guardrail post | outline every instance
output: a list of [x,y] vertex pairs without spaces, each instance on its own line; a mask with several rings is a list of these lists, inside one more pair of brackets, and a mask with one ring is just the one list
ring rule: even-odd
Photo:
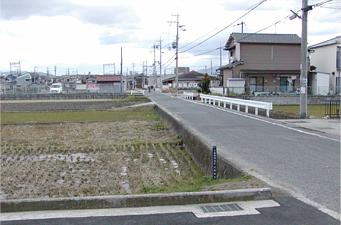
[[229,105],[231,110],[233,109],[233,104],[232,103],[228,103],[231,105]]
[[258,115],[258,108],[255,108],[255,115]]
[[224,100],[224,108],[226,108],[226,102]]
[[266,111],[266,116],[269,117],[270,117],[270,110],[268,108]]
[[248,113],[248,106],[245,106],[245,112]]
[[237,111],[240,111],[240,105],[238,103],[237,107]]

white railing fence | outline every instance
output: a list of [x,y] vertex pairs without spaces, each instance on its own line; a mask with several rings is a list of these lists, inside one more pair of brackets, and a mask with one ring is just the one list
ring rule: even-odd
[[183,96],[185,99],[194,100],[194,93],[192,92],[183,92]]
[[237,111],[240,111],[240,106],[246,107],[245,108],[245,112],[248,113],[249,111],[249,107],[251,107],[255,109],[255,115],[258,115],[258,109],[262,109],[266,111],[266,116],[269,117],[270,115],[270,110],[272,110],[272,104],[273,103],[248,100],[233,98],[224,97],[201,94],[200,93],[201,102],[221,106],[223,103],[222,107],[227,108],[228,105],[230,109],[233,109],[234,104],[237,108]]
[[131,90],[130,93],[130,95],[135,96],[144,96],[145,95],[145,91],[143,90]]

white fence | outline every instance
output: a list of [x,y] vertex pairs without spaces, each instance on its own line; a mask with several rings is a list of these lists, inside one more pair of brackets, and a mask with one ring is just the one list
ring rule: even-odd
[[137,96],[144,96],[145,95],[145,91],[143,90],[131,90],[130,93],[130,95]]
[[266,102],[262,102],[249,100],[245,100],[241,99],[224,97],[214,96],[210,95],[200,94],[201,102],[221,106],[222,103],[224,108],[226,108],[228,104],[230,109],[233,109],[233,105],[237,106],[237,110],[240,111],[240,106],[244,106],[245,108],[245,112],[247,112],[248,114],[249,108],[250,107],[251,107],[255,109],[255,115],[258,115],[258,109],[262,109],[266,110],[266,116],[269,117],[270,115],[270,110],[272,110],[272,103]]
[[183,92],[183,97],[186,99],[194,100],[194,93],[192,92]]

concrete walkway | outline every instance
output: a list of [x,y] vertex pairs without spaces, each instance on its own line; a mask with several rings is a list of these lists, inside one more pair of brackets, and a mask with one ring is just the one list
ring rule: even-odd
[[[262,117],[258,117],[243,113],[197,103],[155,92],[150,95],[151,99],[185,124],[199,133],[204,141],[211,145],[217,145],[219,155],[236,164],[243,170],[265,181],[271,185],[284,189],[297,198],[304,201],[337,218],[340,214],[340,144],[339,137],[331,132],[326,134],[311,128],[306,129],[298,128],[297,124],[284,121],[278,121]],[[316,127],[318,123],[311,123]]]
[[332,136],[338,139],[340,139],[340,119],[294,119],[292,120],[278,120],[280,121],[287,125],[299,128],[301,128],[315,132],[317,131],[318,132]]

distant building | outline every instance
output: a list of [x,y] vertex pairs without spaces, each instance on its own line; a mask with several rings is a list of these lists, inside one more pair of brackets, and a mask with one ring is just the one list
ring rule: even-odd
[[117,94],[121,93],[123,86],[121,86],[121,82],[122,76],[120,75],[97,75],[96,78],[96,84],[93,84],[91,85],[95,85],[96,92],[101,93],[112,93]]
[[[191,72],[179,74],[178,77],[178,88],[181,89],[195,89],[199,88],[199,83],[203,80],[204,76],[204,74],[196,72],[197,71],[191,71]],[[162,81],[163,85],[174,88],[176,87],[175,79],[175,75],[171,77],[167,78]],[[214,76],[210,76],[211,80],[211,87],[214,87],[219,86],[219,78],[218,78]]]
[[232,88],[227,86],[229,78],[240,78],[245,80],[245,91],[249,94],[255,94],[262,93],[267,94],[296,93],[299,86],[300,68],[300,58],[301,38],[294,34],[273,34],[233,33],[229,36],[224,49],[228,51],[229,63],[219,68],[220,74],[223,80],[223,87]]
[[329,94],[341,93],[341,75],[340,77],[341,69],[341,35],[336,37],[311,46],[309,48],[310,65],[315,66],[316,68],[316,74],[320,73],[329,75]]
[[[190,71],[190,67],[178,67],[178,74],[180,74],[189,73]],[[174,70],[174,74],[176,74],[176,67]]]

